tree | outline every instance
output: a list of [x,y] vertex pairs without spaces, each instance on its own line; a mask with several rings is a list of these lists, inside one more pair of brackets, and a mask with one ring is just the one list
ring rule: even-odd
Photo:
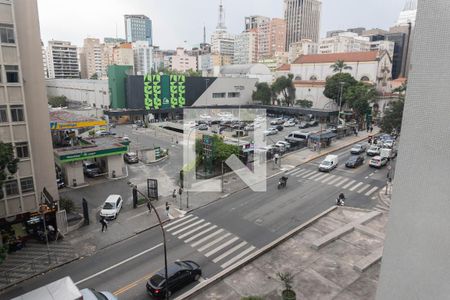
[[303,108],[311,108],[313,106],[313,102],[305,99],[306,100],[296,100],[296,104]]
[[293,74],[289,74],[288,77],[282,76],[277,78],[273,84],[272,85],[273,90],[277,97],[281,94],[283,96],[282,103],[286,104],[288,106],[293,106],[295,98],[295,87],[293,81]]
[[365,114],[371,111],[370,103],[373,102],[377,95],[376,91],[373,87],[363,83],[359,82],[357,84],[349,87],[346,91],[343,97],[355,114],[355,118],[360,128],[363,128],[363,122]]
[[333,72],[337,72],[342,73],[343,70],[350,70],[353,68],[345,64],[346,63],[342,60],[337,60],[334,64],[329,67],[333,69]]
[[255,101],[260,101],[265,105],[270,105],[271,101],[272,93],[270,86],[266,83],[258,83],[256,86],[256,91],[253,92],[252,96],[252,100]]
[[3,184],[4,182],[7,178],[8,174],[15,174],[17,171],[17,165],[19,161],[19,159],[14,157],[14,153],[12,144],[8,143],[4,143],[0,141],[0,198],[3,198],[2,189]]
[[57,96],[49,97],[48,100],[48,104],[52,106],[53,107],[63,107],[67,106],[67,97],[63,95],[61,96]]
[[394,130],[399,133],[401,129],[405,99],[401,99],[394,102],[392,102],[390,106],[387,111],[386,111],[381,123],[381,128],[383,132],[390,133]]
[[95,73],[89,78],[92,80],[98,80],[99,78],[97,73]]
[[[357,84],[358,83],[350,74],[346,73],[338,73],[327,79],[326,82],[325,88],[323,93],[325,97],[335,100],[337,104],[339,104],[341,93],[341,83],[344,83],[342,89],[342,97],[348,88]],[[343,96],[341,105],[343,106],[346,102]]]

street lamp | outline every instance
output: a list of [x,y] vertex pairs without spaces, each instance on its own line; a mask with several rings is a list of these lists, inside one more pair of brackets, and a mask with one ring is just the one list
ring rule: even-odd
[[168,272],[167,255],[166,238],[164,229],[163,224],[160,217],[158,212],[147,196],[138,190],[136,185],[135,185],[128,181],[128,185],[132,187],[133,191],[133,195],[136,193],[138,193],[145,198],[147,202],[148,202],[155,213],[157,217],[162,233],[163,239],[164,256],[165,274],[165,282],[166,292],[165,296],[166,300],[170,299],[169,298],[169,288],[168,279],[169,281]]

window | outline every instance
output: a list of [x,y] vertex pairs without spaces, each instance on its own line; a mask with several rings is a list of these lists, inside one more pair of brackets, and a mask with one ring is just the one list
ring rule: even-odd
[[8,122],[7,109],[5,105],[0,105],[0,123],[3,123]]
[[311,82],[312,81],[316,81],[317,79],[318,78],[314,75],[310,77]]
[[17,157],[20,158],[29,158],[29,152],[28,143],[24,142],[25,143],[16,143],[16,149]]
[[13,181],[9,181],[5,182],[4,186],[5,186],[6,195],[9,196],[14,195],[18,195],[19,193],[17,180],[11,180]]
[[360,81],[370,81],[368,77],[367,76],[363,76]]
[[6,81],[9,83],[18,83],[19,81],[19,73],[18,66],[9,65],[5,65]]
[[294,80],[297,81],[301,81],[302,79],[300,75],[297,75]]
[[31,177],[27,177],[29,178],[24,178],[20,179],[21,185],[22,193],[29,192],[35,191],[34,190],[33,178]]
[[228,98],[239,98],[240,96],[240,92],[229,92],[228,94]]
[[214,98],[224,98],[226,97],[226,93],[213,93],[212,96]]
[[23,105],[12,105],[10,110],[11,110],[12,123],[13,122],[20,122],[24,121]]
[[0,39],[1,43],[15,43],[14,32],[13,26],[9,24],[0,24]]

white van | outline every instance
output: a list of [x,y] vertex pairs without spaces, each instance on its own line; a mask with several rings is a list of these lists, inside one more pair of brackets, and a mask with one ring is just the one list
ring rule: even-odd
[[285,140],[288,142],[306,142],[308,139],[310,135],[310,133],[308,132],[294,131],[289,134],[289,135],[285,137]]
[[336,155],[328,155],[322,162],[319,166],[319,171],[322,171],[329,172],[338,166],[338,156]]

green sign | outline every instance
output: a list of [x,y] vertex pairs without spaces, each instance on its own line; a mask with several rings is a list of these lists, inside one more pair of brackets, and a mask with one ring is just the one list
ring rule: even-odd
[[61,163],[65,163],[90,159],[108,156],[113,155],[118,155],[127,152],[127,147],[119,147],[121,148],[116,148],[106,149],[94,151],[85,152],[81,152],[73,154],[61,155],[57,158]]
[[157,159],[161,158],[161,152],[160,147],[158,147],[154,149],[155,153],[155,159]]
[[154,75],[148,74],[144,76],[144,96],[145,108],[148,110],[163,109],[184,107],[186,102],[185,97],[185,89],[186,77],[183,75]]

